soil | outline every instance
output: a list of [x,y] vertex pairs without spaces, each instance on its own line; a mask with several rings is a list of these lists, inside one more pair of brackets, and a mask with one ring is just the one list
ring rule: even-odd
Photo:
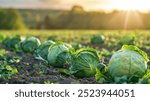
[[17,54],[13,52],[9,51],[7,51],[7,55],[15,57],[21,57],[21,61],[18,63],[9,64],[14,68],[17,68],[18,72],[18,74],[14,75],[9,79],[0,79],[0,84],[7,84],[5,83],[12,84],[45,84],[49,83],[62,84],[95,84],[96,82],[94,77],[88,78],[84,78],[80,79],[73,76],[62,75],[59,71],[60,68],[53,67],[49,66],[45,63],[42,61],[35,59],[33,55],[29,54]]

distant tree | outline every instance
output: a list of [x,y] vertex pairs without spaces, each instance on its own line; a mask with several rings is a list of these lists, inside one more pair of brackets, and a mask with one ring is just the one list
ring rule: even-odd
[[41,22],[37,22],[36,25],[36,29],[42,29],[42,23]]
[[84,12],[84,8],[82,6],[76,5],[72,7],[71,12]]
[[[77,29],[139,29],[150,29],[150,22],[149,17],[150,19],[150,12],[146,13],[140,12],[133,12],[121,11],[115,10],[110,12],[106,12],[102,10],[96,11],[85,11],[83,7],[82,6],[74,5],[70,11],[64,10],[48,10],[44,9],[42,10],[36,9],[22,10],[18,10],[20,13],[25,23],[28,28],[33,29]],[[14,23],[10,24],[13,17],[10,17],[10,13],[9,10],[5,11],[1,10],[0,13],[0,29],[5,28],[10,28],[10,26],[8,25],[14,26],[18,25],[13,22]],[[7,11],[7,15],[6,13]]]
[[53,27],[52,20],[50,16],[46,15],[44,19],[43,24],[44,29],[52,29]]
[[0,9],[0,29],[24,29],[25,27],[25,26],[20,15],[18,11],[14,9]]

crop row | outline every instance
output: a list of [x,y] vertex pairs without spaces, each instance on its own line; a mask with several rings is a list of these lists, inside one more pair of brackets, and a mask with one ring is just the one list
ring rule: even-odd
[[[9,37],[5,38],[2,42],[3,45],[7,48],[18,53],[28,53],[32,54],[35,58],[36,59],[43,61],[50,66],[52,66],[56,68],[61,68],[63,69],[63,73],[67,75],[73,75],[78,78],[82,78],[95,77],[96,81],[100,83],[150,83],[150,82],[149,78],[150,74],[149,70],[147,66],[147,62],[149,61],[147,54],[135,46],[133,45],[123,45],[126,44],[134,44],[134,37],[128,37],[124,40],[126,41],[121,41],[120,44],[121,49],[113,54],[108,64],[104,64],[100,57],[100,56],[97,50],[92,48],[85,48],[81,47],[80,48],[78,44],[73,46],[67,43],[61,42],[55,42],[51,40],[46,41],[42,43],[41,43],[39,39],[35,37],[27,37],[26,39],[22,40],[19,35],[11,38]],[[100,44],[104,42],[104,38],[105,37],[96,35],[91,38],[91,43],[94,44]],[[18,73],[13,70],[10,71],[13,73]],[[8,68],[8,66],[4,66],[2,67]]]

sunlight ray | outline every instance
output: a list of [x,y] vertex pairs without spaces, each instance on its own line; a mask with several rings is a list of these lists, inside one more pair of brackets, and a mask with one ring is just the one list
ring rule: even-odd
[[[124,23],[124,29],[130,28],[130,26],[133,26],[137,28],[142,28],[140,27],[144,25],[141,17],[139,12],[137,11],[133,11],[127,10],[129,11],[126,11]],[[129,23],[130,23],[130,24],[129,25]]]

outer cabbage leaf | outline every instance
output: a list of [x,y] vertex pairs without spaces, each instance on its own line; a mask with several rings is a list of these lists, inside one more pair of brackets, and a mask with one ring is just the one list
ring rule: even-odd
[[138,52],[145,60],[147,63],[149,61],[148,57],[146,53],[135,46],[129,45],[124,45],[122,48],[122,50],[129,50]]

